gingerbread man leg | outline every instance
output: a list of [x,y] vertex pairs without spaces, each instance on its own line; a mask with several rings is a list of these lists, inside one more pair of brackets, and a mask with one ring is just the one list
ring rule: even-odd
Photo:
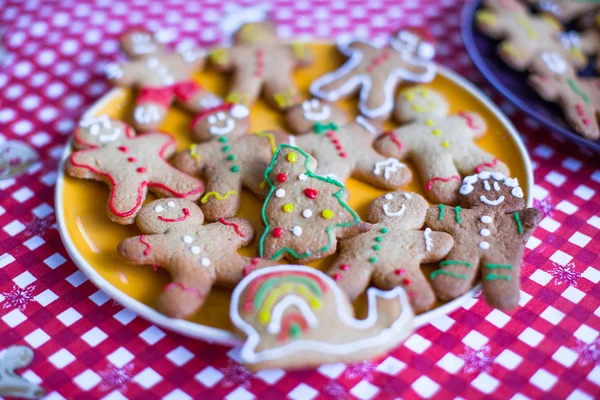
[[208,170],[206,174],[206,183],[205,194],[201,197],[200,206],[207,221],[215,221],[221,218],[227,218],[235,216],[240,207],[242,185],[240,173],[234,174],[228,171],[223,171],[219,172]]
[[394,189],[403,187],[410,183],[412,179],[412,174],[409,168],[404,164],[394,158],[386,158],[369,151],[361,160],[356,163],[353,173],[353,176],[362,181],[366,182],[383,189]]
[[234,287],[247,275],[255,270],[280,264],[280,262],[268,260],[257,257],[252,258],[248,257],[239,256],[239,260],[235,260],[236,265],[235,268],[229,266],[223,267],[217,269],[217,282],[220,287]]
[[348,97],[358,91],[360,82],[359,78],[351,72],[338,76],[338,70],[320,77],[311,86],[311,92],[315,95],[330,101],[336,101],[342,98]]
[[171,87],[166,87],[162,88],[144,88],[140,89],[133,114],[134,126],[140,131],[147,131],[154,130],[160,127],[166,116],[169,108],[174,100],[174,96]]
[[461,179],[456,167],[450,154],[436,155],[432,157],[426,153],[415,154],[413,159],[421,177],[425,189],[429,198],[435,203],[450,204],[455,204],[458,198],[458,189],[461,184]]
[[496,171],[508,175],[509,171],[507,166],[497,158],[481,149],[477,146],[470,146],[466,156],[456,159],[455,162],[459,172],[464,176],[469,175],[483,171]]
[[204,110],[217,106],[224,101],[213,93],[205,89],[200,85],[193,81],[177,84],[174,90],[177,102],[179,104],[184,108],[193,113],[198,113]]
[[436,297],[434,292],[421,271],[419,264],[405,264],[401,263],[396,266],[389,266],[389,268],[377,268],[374,272],[372,278],[374,285],[379,288],[385,290],[391,290],[398,286],[402,286],[406,289],[415,312],[419,313],[427,310],[434,304]]
[[469,250],[457,244],[450,252],[444,261],[439,263],[440,269],[431,273],[432,285],[435,292],[441,300],[451,300],[467,292],[473,287],[473,283],[478,276],[479,266],[479,257],[476,249]]
[[152,191],[162,196],[166,196],[185,197],[192,201],[198,199],[202,194],[204,190],[204,186],[201,181],[187,174],[176,169],[165,162],[159,168],[158,164],[151,172],[150,181],[150,186]]
[[215,274],[213,268],[170,268],[173,278],[172,282],[166,285],[165,289],[158,299],[158,310],[164,314],[176,318],[184,318],[192,314],[202,306],[215,280]]
[[118,221],[121,223],[132,223],[137,212],[142,206],[148,190],[147,183],[140,179],[134,176],[127,180],[115,183],[111,190],[107,207],[109,212],[109,217],[114,221]]
[[280,73],[270,77],[265,82],[263,91],[264,89],[265,98],[274,106],[282,110],[300,103],[301,99],[297,89],[295,86],[289,73],[285,72]]
[[483,293],[487,302],[490,306],[502,309],[512,309],[517,306],[520,298],[520,262],[516,262],[513,256],[499,252],[495,252],[493,258],[488,256],[482,256],[481,269]]
[[336,282],[343,292],[347,294],[352,301],[356,298],[368,288],[373,270],[373,264],[369,262],[365,257],[361,257],[360,251],[351,252],[343,249],[350,248],[360,249],[362,247],[358,243],[357,239],[353,238],[342,243],[342,250],[339,256],[328,272],[328,273]]
[[262,78],[258,78],[252,75],[237,73],[234,77],[229,93],[226,99],[229,102],[242,104],[248,106],[250,106],[255,103],[260,94],[262,85]]
[[580,133],[587,138],[594,140],[600,138],[600,129],[596,115],[596,110],[594,106],[583,101],[573,101],[571,98],[563,99],[561,103],[566,118],[571,126],[572,126]]

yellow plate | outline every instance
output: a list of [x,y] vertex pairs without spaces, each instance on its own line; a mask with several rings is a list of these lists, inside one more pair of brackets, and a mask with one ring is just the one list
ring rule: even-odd
[[[74,179],[64,174],[64,161],[70,152],[67,148],[61,164],[56,189],[56,210],[61,236],[68,252],[74,261],[90,280],[114,299],[156,324],[189,336],[222,343],[237,343],[241,340],[234,332],[228,317],[231,291],[214,288],[202,309],[188,320],[173,320],[161,314],[153,308],[158,295],[169,281],[169,275],[163,270],[154,271],[151,267],[129,266],[116,253],[117,244],[124,238],[141,234],[135,225],[124,226],[111,222],[106,215],[107,185],[98,182]],[[510,122],[490,100],[470,83],[448,69],[439,66],[437,77],[428,86],[441,92],[451,103],[451,112],[470,110],[480,113],[487,123],[488,133],[477,143],[510,166],[512,175],[518,178],[526,195],[527,203],[531,205],[532,168],[526,151],[516,131]],[[332,44],[308,44],[315,53],[317,62],[312,66],[295,72],[295,79],[302,93],[308,97],[308,87],[314,79],[339,66],[345,61]],[[106,114],[113,118],[128,120],[131,115],[134,99],[131,90],[114,89],[101,99],[87,112],[86,116]],[[346,184],[350,194],[349,204],[363,219],[371,200],[385,192],[351,178]],[[192,115],[172,107],[161,129],[174,134],[181,150],[189,144],[188,131]],[[261,101],[251,108],[252,131],[268,129],[285,129],[282,117]],[[261,203],[247,191],[242,196],[242,208],[238,216],[249,219],[259,231],[254,243],[240,252],[246,255],[255,255],[257,242],[262,229],[260,214]],[[195,74],[195,79],[217,94],[226,95],[227,79],[212,70]],[[420,326],[439,316],[455,309],[472,295],[473,291],[460,298],[437,307],[417,317],[416,325]],[[356,99],[352,99],[338,103],[352,115],[357,115]],[[407,189],[424,194],[424,189],[410,163],[415,179]],[[333,262],[334,256],[308,264],[324,270]]]

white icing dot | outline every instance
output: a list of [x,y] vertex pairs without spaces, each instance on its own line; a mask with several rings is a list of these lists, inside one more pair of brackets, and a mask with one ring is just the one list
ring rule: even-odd
[[488,242],[484,241],[483,241],[479,243],[479,248],[483,250],[486,250],[490,248],[490,244]]
[[390,193],[387,194],[383,197],[387,200],[389,200],[393,199],[393,195]]
[[201,259],[201,265],[205,267],[207,267],[211,265],[211,263],[210,259],[209,259],[205,257]]
[[490,230],[484,228],[480,231],[480,235],[481,235],[485,237],[489,236],[491,234]]
[[486,223],[490,223],[492,222],[492,218],[489,216],[485,215],[481,217],[481,222],[485,223],[488,224]]
[[154,209],[155,212],[161,212],[165,209],[160,205],[157,205]]
[[284,197],[286,193],[284,189],[278,189],[275,194],[276,196],[276,197],[280,198]]
[[298,177],[299,180],[305,180],[307,179],[307,175],[302,173],[302,175],[301,173]]
[[190,249],[190,251],[194,254],[199,254],[201,251],[200,247],[196,246],[192,246]]
[[511,192],[511,194],[515,197],[519,198],[523,198],[524,196],[523,192],[521,188],[517,186],[518,187],[513,188]]
[[169,201],[167,204],[168,207],[175,207],[175,203],[173,201]]
[[311,210],[309,209],[305,209],[304,211],[303,209],[302,215],[306,218],[308,218],[312,217],[313,214]]
[[412,195],[408,193],[406,193],[405,192],[404,197],[409,200],[412,199]]
[[237,119],[245,118],[249,115],[249,111],[247,107],[238,103],[231,108],[230,113],[231,116]]
[[296,236],[301,236],[303,231],[301,227],[299,226],[294,226],[292,229],[292,234]]
[[188,244],[192,243],[193,242],[193,238],[189,235],[184,235],[183,237],[183,241]]

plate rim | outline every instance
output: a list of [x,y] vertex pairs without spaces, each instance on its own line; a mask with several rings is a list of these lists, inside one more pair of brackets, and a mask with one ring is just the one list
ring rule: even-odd
[[[225,345],[240,345],[245,340],[242,336],[227,330],[216,328],[185,320],[172,318],[166,316],[155,309],[133,298],[110,283],[97,272],[78,251],[67,231],[63,209],[63,198],[65,174],[64,170],[66,161],[72,151],[70,138],[63,152],[58,169],[58,174],[55,192],[55,210],[60,236],[67,252],[79,270],[99,289],[105,292],[109,297],[151,323],[168,330],[192,338]],[[479,101],[500,121],[516,144],[525,167],[528,192],[526,202],[527,206],[532,206],[533,170],[530,158],[523,141],[515,127],[504,113],[491,100],[488,96],[477,88],[474,84],[447,67],[437,64],[437,73],[454,82],[460,86]],[[471,298],[480,290],[480,283],[465,294],[441,306],[417,316],[413,320],[415,329],[425,325],[436,318],[454,311]],[[117,97],[126,95],[126,89],[115,87],[100,98],[82,115],[81,119],[93,115],[107,103]]]

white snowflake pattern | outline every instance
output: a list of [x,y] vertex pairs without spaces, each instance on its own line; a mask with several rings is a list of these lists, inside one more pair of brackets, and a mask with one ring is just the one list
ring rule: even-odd
[[348,366],[344,373],[344,377],[351,380],[355,379],[360,378],[364,380],[368,380],[372,378],[373,372],[376,366],[372,362],[368,361],[363,361],[365,362],[361,362],[350,364]]
[[223,373],[224,377],[221,383],[223,387],[242,386],[245,388],[249,388],[251,386],[250,379],[252,375],[247,369],[233,361],[229,360],[228,365],[220,369],[221,373]]
[[344,387],[340,384],[334,381],[330,381],[328,384],[323,387],[322,392],[324,395],[328,396],[333,399],[339,400],[349,398],[349,397]]
[[11,291],[3,293],[2,295],[5,299],[2,308],[7,309],[17,308],[21,311],[24,311],[33,297],[32,293],[35,288],[35,285],[31,285],[25,288],[21,288],[15,285],[14,285]]
[[490,349],[489,345],[487,345],[482,347],[478,350],[474,350],[470,348],[466,349],[465,353],[458,356],[465,361],[464,368],[465,373],[486,372],[490,370],[493,359],[490,355]]
[[30,221],[26,224],[26,228],[25,233],[27,237],[34,236],[43,236],[47,233],[49,229],[54,228],[54,217],[55,216],[51,215],[47,217],[42,219],[35,217]]
[[600,339],[597,339],[590,343],[586,343],[579,340],[576,346],[573,350],[579,355],[578,363],[583,366],[591,363],[596,365],[600,364]]
[[534,207],[542,211],[543,215],[547,217],[551,216],[555,208],[554,204],[553,204],[550,196],[546,196],[544,199],[540,200],[534,200]]
[[133,367],[133,363],[129,363],[122,368],[108,367],[106,370],[98,372],[102,379],[102,383],[99,387],[101,391],[118,390],[124,393],[127,391],[127,384],[131,379]]
[[558,264],[554,264],[553,268],[549,272],[555,279],[554,281],[556,285],[560,285],[565,284],[569,286],[577,287],[577,281],[580,277],[580,273],[574,270],[574,265],[572,262],[564,266]]

